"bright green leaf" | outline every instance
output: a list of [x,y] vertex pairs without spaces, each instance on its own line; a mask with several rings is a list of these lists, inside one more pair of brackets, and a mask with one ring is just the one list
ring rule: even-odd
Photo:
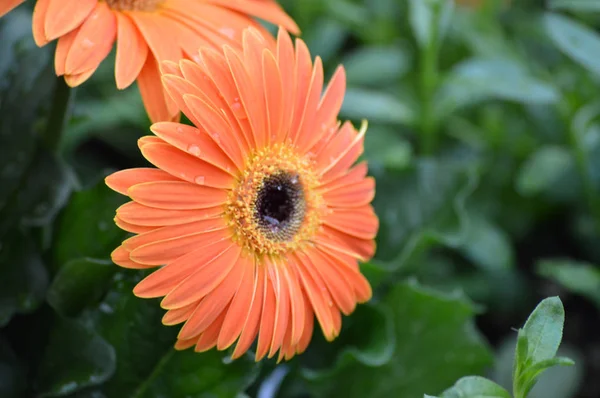
[[[491,360],[491,355],[475,328],[473,322],[474,310],[472,304],[462,297],[444,295],[410,283],[398,284],[382,301],[392,311],[395,340],[395,348],[392,355],[386,363],[376,366],[354,361],[338,361],[333,369],[312,370],[304,375],[308,377],[310,390],[318,397],[342,396],[347,398],[364,397],[376,398],[394,396],[406,398],[419,398],[423,396],[423,392],[436,393],[446,388],[457,379],[465,375],[480,373]],[[353,334],[353,338],[344,340],[344,346],[353,347],[353,341],[364,343],[361,331],[369,329],[369,324],[360,323],[343,333]]]
[[556,260],[542,260],[537,265],[538,274],[552,279],[564,286],[567,289],[577,294],[581,294],[589,299],[593,302],[600,308],[600,268],[592,264],[570,260],[554,259]]
[[47,299],[50,304],[55,310],[63,315],[70,316],[77,315],[83,308],[100,300],[117,268],[111,261],[101,260],[97,260],[90,258],[82,258],[70,261],[60,268],[51,285],[47,295]]
[[98,385],[106,381],[115,372],[115,351],[105,340],[88,327],[76,321],[58,318],[52,330],[37,378],[37,385],[40,397],[54,397],[67,395],[87,387]]
[[492,381],[480,376],[468,376],[458,380],[454,386],[443,393],[439,398],[511,398],[511,394],[502,387]]
[[544,22],[547,34],[559,49],[574,61],[590,71],[600,75],[600,59],[596,56],[600,51],[600,35],[591,29],[572,19],[562,15],[551,13],[547,13],[544,17]]
[[538,149],[529,157],[519,171],[516,178],[516,188],[519,193],[525,196],[532,196],[550,188],[566,174],[570,169],[574,167],[574,162],[570,152],[565,148],[557,146],[546,146]]
[[530,315],[523,328],[523,332],[527,336],[528,344],[528,361],[533,364],[549,359],[553,358],[556,353],[561,341],[564,322],[565,317],[564,310],[561,300],[557,297],[553,297],[543,300]]

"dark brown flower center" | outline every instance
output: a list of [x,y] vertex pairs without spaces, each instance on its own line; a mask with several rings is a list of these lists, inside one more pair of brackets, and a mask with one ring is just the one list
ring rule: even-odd
[[120,11],[155,11],[159,5],[166,0],[105,0],[109,7],[112,9]]
[[290,172],[279,172],[279,173],[266,177],[258,191],[255,204],[255,219],[259,228],[266,237],[275,241],[288,241],[292,239],[303,223],[306,209],[306,204],[303,187],[298,175]]

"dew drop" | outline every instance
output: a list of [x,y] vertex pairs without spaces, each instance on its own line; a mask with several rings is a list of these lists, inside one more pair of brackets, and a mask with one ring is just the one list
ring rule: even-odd
[[239,119],[243,119],[247,118],[246,112],[245,111],[239,98],[237,97],[236,97],[231,105],[231,108],[235,116]]
[[201,153],[200,147],[194,144],[190,144],[187,149],[189,153],[195,156],[199,156]]
[[94,46],[95,44],[93,41],[88,38],[86,38],[82,40],[81,45],[83,48],[88,49]]
[[214,132],[212,133],[210,133],[210,134],[214,141],[218,144],[220,143],[220,137],[218,133]]
[[180,134],[183,134],[184,130],[181,126],[177,126],[179,127],[176,127],[176,132]]
[[231,39],[233,39],[235,36],[235,30],[229,27],[223,27],[219,29],[219,32]]
[[203,176],[196,176],[194,180],[196,184],[203,185],[204,185],[205,181],[205,177]]

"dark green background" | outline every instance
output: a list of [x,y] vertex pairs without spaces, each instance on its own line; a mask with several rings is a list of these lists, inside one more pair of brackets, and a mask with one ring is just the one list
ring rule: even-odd
[[130,291],[143,274],[117,268],[108,256],[125,236],[113,223],[114,210],[125,200],[105,187],[102,178],[112,171],[147,164],[137,150],[136,139],[150,130],[136,87],[118,92],[113,81],[114,53],[88,82],[73,92],[59,148],[55,144],[63,125],[60,112],[68,90],[52,75],[53,45],[38,50],[31,39],[31,1],[0,20],[0,397],[239,397],[419,397],[438,394],[462,376],[481,373],[509,388],[515,333],[541,298],[559,294],[566,308],[566,323],[561,353],[577,361],[574,367],[552,369],[530,395],[537,398],[600,397],[600,341],[600,191],[600,2],[575,0],[513,1],[510,7],[491,0],[476,10],[431,0],[361,0],[287,0],[281,2],[298,23],[313,55],[322,56],[328,77],[341,62],[348,73],[348,89],[341,118],[370,120],[364,154],[377,181],[376,210],[381,222],[377,255],[364,269],[374,287],[374,299],[345,320],[340,338],[330,345],[316,332],[308,352],[281,366],[267,360],[256,365],[250,355],[232,363],[224,352],[176,352],[171,348],[178,328],[161,326],[162,311],[156,301],[136,299]]

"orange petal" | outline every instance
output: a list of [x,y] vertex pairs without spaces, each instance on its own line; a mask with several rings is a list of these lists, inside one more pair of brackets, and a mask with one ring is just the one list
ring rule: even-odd
[[[80,74],[98,67],[101,61],[104,60],[111,50],[116,36],[117,26],[116,17],[106,3],[102,2],[98,2],[95,8],[89,16],[77,30],[77,34],[66,58],[65,70],[65,74],[72,75]],[[49,12],[46,21],[50,18]]]
[[322,222],[340,231],[358,238],[367,239],[373,239],[376,235],[379,223],[372,207],[367,205],[360,208],[336,208],[330,209],[330,213],[324,217]]
[[272,52],[264,50],[262,58],[262,71],[265,95],[265,105],[267,113],[267,127],[266,132],[267,138],[267,142],[279,142],[283,138],[282,131],[284,106],[283,97],[283,85],[280,72],[275,58]]
[[186,305],[192,302],[199,300],[205,296],[221,283],[239,259],[241,252],[241,248],[236,244],[232,244],[218,259],[206,264],[191,275],[165,296],[161,303],[162,307],[167,309],[178,308]]
[[236,166],[227,156],[216,142],[203,131],[191,126],[178,123],[166,122],[162,122],[151,125],[151,129],[154,133],[165,141],[183,151],[186,151],[192,155],[216,166],[222,170],[226,171],[231,174],[236,170]]
[[152,268],[152,266],[142,265],[144,264],[139,264],[131,260],[129,256],[129,252],[121,245],[111,253],[111,258],[114,263],[122,267],[126,268],[137,269],[141,269]]
[[273,284],[276,301],[275,316],[273,334],[268,356],[270,358],[274,356],[277,350],[281,349],[290,318],[290,306],[289,287],[285,278],[281,275],[283,264],[274,264],[269,268],[270,274],[270,279]]
[[[32,21],[32,31],[34,40],[37,46],[41,47],[45,45],[49,42],[45,35],[45,23],[47,11],[51,0],[38,0],[36,4],[33,12]],[[23,0],[15,0],[21,2],[25,0]],[[64,65],[64,59],[63,62]]]
[[135,224],[141,226],[163,226],[184,224],[207,219],[219,217],[223,214],[223,208],[220,206],[208,208],[185,210],[159,209],[145,206],[135,202],[128,202],[117,209],[117,216],[122,220],[128,223]]
[[322,231],[317,234],[314,238],[314,242],[329,248],[352,256],[364,261],[366,261],[374,255],[375,249],[375,243],[373,239],[366,240],[352,236],[323,224]]
[[289,136],[295,143],[297,140],[297,135],[299,131],[299,127],[303,117],[304,111],[304,106],[308,95],[311,82],[312,68],[312,63],[309,50],[305,43],[302,40],[298,39],[295,41],[296,45],[296,61],[294,69],[294,83],[296,87],[295,96],[293,99],[293,116],[289,132]]
[[151,231],[157,228],[153,227],[145,226],[142,226],[126,222],[118,217],[115,217],[114,221],[118,227],[128,232],[139,234],[137,233],[143,233]]
[[228,199],[228,191],[190,183],[183,181],[158,181],[139,184],[130,187],[127,194],[135,201],[150,207],[165,209],[200,209],[212,207],[225,204]]
[[305,322],[302,331],[302,335],[300,339],[296,348],[296,353],[300,354],[304,352],[308,346],[311,340],[314,328],[314,312],[311,305],[306,293],[302,294],[304,303],[304,307],[306,311],[304,319]]
[[44,36],[46,40],[51,41],[62,36],[81,25],[88,16],[95,17],[92,12],[96,7],[98,0],[50,0],[45,16],[44,29]]
[[279,142],[283,142],[287,134],[291,127],[294,113],[296,85],[296,78],[295,69],[296,57],[290,36],[281,28],[278,33],[277,42],[277,61],[281,75],[283,86],[283,95],[282,99],[283,113],[281,132],[277,140]]
[[315,121],[315,126],[329,125],[336,121],[343,102],[346,88],[346,74],[343,66],[339,66],[334,73],[323,95],[319,104]]
[[363,206],[368,204],[373,200],[375,193],[375,180],[372,178],[368,178],[356,183],[345,186],[342,186],[337,189],[330,190],[323,193],[323,198],[330,207],[354,208]]
[[302,105],[303,111],[297,130],[295,134],[296,138],[295,143],[297,144],[300,151],[307,151],[317,141],[320,131],[325,130],[326,126],[322,125],[315,125],[315,120],[320,99],[323,87],[323,67],[321,58],[317,57],[314,64],[308,92],[304,104]]
[[181,180],[162,170],[153,168],[135,168],[133,169],[127,169],[116,172],[106,177],[105,180],[106,185],[113,190],[123,195],[128,195],[127,192],[131,186],[143,183],[161,181],[181,181]]
[[255,289],[256,269],[253,256],[243,256],[239,260],[245,270],[243,279],[232,301],[224,321],[223,326],[219,335],[216,347],[220,350],[224,350],[232,345],[242,332],[245,322],[240,321],[246,318],[250,313],[252,305],[253,294]]
[[57,76],[61,76],[65,74],[65,69],[66,61],[68,54],[77,35],[77,30],[74,30],[59,38],[57,44],[56,48],[54,64],[55,68],[55,72]]
[[216,346],[218,337],[227,311],[225,308],[217,318],[210,326],[199,338],[194,350],[197,352],[204,352],[209,350]]
[[115,69],[115,74],[116,84],[118,89],[123,89],[131,85],[138,76],[145,63],[148,53],[148,47],[143,37],[136,27],[132,20],[125,13],[115,13],[117,17],[118,28],[117,31],[117,45]]
[[170,292],[180,283],[190,276],[197,270],[217,259],[226,251],[231,247],[231,242],[219,241],[217,242],[208,242],[204,245],[159,269],[138,283],[133,291],[136,296],[144,298],[148,298],[165,296]]
[[139,74],[137,80],[139,90],[146,110],[150,119],[153,123],[161,121],[172,121],[179,118],[179,112],[171,98],[167,96],[162,86],[157,62],[154,57],[148,55],[146,61]]
[[26,0],[4,0],[3,4],[0,4],[0,17],[1,17],[6,14],[19,5],[25,1]]
[[142,154],[153,164],[163,170],[186,181],[200,185],[204,185],[217,188],[230,189],[233,185],[234,179],[231,175],[216,167],[176,148],[168,144],[154,143],[148,144],[141,148]]
[[259,327],[258,342],[254,360],[259,361],[268,353],[273,336],[273,330],[275,325],[276,307],[276,298],[272,282],[269,275],[268,265],[264,264],[262,266],[262,271],[264,275],[262,310]]
[[[162,323],[169,326],[178,324],[183,322],[187,320],[192,314],[195,310],[199,303],[195,302],[180,308],[169,310],[166,312],[162,319]],[[197,338],[194,342],[195,345]]]
[[281,7],[275,1],[247,2],[237,1],[236,3],[229,0],[208,0],[208,2],[230,8],[239,12],[251,15],[265,20],[277,25],[281,25],[291,32],[297,34],[300,32],[298,27],[291,17],[289,17]]
[[243,327],[235,348],[232,355],[232,360],[241,357],[250,347],[258,334],[261,317],[261,313],[263,308],[264,290],[264,284],[267,283],[266,279],[266,274],[259,264],[256,264],[254,286],[251,302],[246,316],[241,318],[240,321],[243,320]]
[[78,74],[69,75],[65,75],[64,79],[65,79],[66,84],[71,87],[76,87],[83,83],[92,76],[95,71],[96,71],[98,66]]
[[230,303],[239,287],[246,272],[251,272],[253,269],[246,269],[247,262],[238,261],[233,267],[229,273],[225,276],[224,280],[203,298],[192,315],[187,321],[180,331],[178,338],[183,339],[189,338],[201,333],[204,333]]
[[198,341],[200,336],[199,336],[194,337],[194,338],[186,340],[178,340],[175,344],[174,349],[179,351],[187,349],[192,347],[196,345]]

